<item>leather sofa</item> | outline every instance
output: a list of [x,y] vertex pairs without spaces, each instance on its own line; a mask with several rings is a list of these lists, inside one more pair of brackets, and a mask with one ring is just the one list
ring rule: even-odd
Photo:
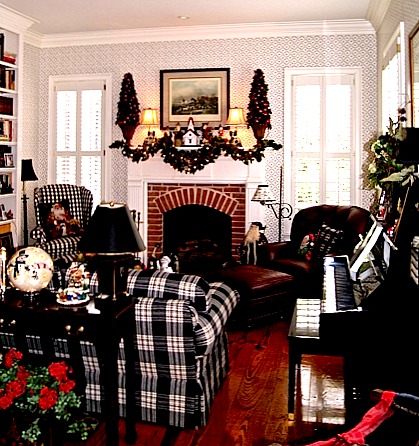
[[[308,297],[319,297],[322,289],[323,275],[323,264],[322,259],[324,255],[347,255],[351,257],[355,247],[360,240],[360,236],[366,232],[370,219],[370,211],[357,206],[344,206],[323,204],[301,209],[293,218],[289,241],[261,244],[258,249],[258,265],[269,269],[283,272],[293,276],[298,287],[298,293]],[[311,257],[301,253],[301,243],[306,236],[311,236],[313,243]],[[331,233],[338,234],[338,239],[332,239]],[[323,237],[323,241],[318,240]]]

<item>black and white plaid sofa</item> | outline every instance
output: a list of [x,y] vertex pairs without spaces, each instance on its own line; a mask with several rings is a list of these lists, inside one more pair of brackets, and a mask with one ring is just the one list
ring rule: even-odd
[[[136,388],[137,416],[139,420],[169,426],[184,428],[196,428],[206,424],[215,395],[226,377],[229,369],[227,335],[225,329],[226,324],[239,299],[239,293],[222,282],[208,283],[199,276],[160,272],[131,270],[128,275],[128,292],[139,300],[135,305],[136,327]],[[103,389],[100,385],[100,368],[94,345],[88,342],[82,342],[82,352],[87,384],[86,389],[86,409],[90,412],[100,412]],[[119,393],[120,415],[125,416],[125,364],[123,342],[121,342],[118,362],[119,374]],[[92,274],[90,287],[93,293],[98,293],[98,284],[96,274]],[[64,281],[68,281],[70,275],[67,270]]]
[[54,261],[61,260],[68,262],[75,260],[79,252],[78,246],[81,236],[77,235],[61,237],[49,240],[43,224],[42,207],[45,205],[50,205],[64,200],[68,200],[71,216],[79,221],[81,228],[85,228],[89,221],[92,213],[93,201],[93,196],[91,191],[83,186],[79,186],[71,184],[50,184],[34,189],[34,205],[36,221],[36,227],[30,231],[31,238],[35,240],[35,246],[44,250],[51,256]]

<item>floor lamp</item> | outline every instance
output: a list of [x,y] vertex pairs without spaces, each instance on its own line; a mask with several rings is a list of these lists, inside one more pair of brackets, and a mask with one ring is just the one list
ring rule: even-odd
[[23,184],[22,190],[23,212],[24,222],[23,220],[24,226],[23,230],[24,238],[24,247],[28,246],[28,217],[27,204],[28,198],[26,194],[26,190],[25,185],[26,181],[37,181],[38,179],[34,171],[31,159],[22,159],[21,168],[21,180]]
[[[258,202],[262,205],[267,206],[271,208],[275,216],[278,220],[278,241],[282,241],[282,218],[289,218],[290,220],[293,210],[290,204],[282,202],[283,181],[282,166],[280,172],[280,199],[278,202],[273,196],[270,190],[269,185],[259,185],[256,190],[252,200]],[[278,204],[278,210],[274,207]]]

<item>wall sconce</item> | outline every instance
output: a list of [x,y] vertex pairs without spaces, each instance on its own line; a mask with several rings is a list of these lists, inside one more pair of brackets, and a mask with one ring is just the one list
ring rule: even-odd
[[[238,127],[247,125],[243,108],[234,107],[234,108],[229,109],[229,114],[226,123],[226,125],[233,127]],[[230,135],[233,139],[234,136],[236,140],[236,143],[241,141],[240,140],[237,136],[237,129],[235,129],[234,132],[230,130]]]
[[[293,211],[292,207],[290,204],[282,202],[283,179],[282,172],[282,166],[280,172],[280,200],[278,201],[274,198],[270,190],[269,185],[259,185],[256,190],[252,200],[258,202],[264,206],[268,206],[273,212],[275,216],[278,220],[278,241],[282,241],[282,219],[286,218],[290,219]],[[278,204],[278,210],[274,207]]]

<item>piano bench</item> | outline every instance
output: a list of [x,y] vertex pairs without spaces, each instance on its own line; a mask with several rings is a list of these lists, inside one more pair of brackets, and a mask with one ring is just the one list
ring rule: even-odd
[[249,328],[266,324],[270,322],[279,321],[277,319],[290,320],[292,315],[296,300],[294,277],[285,273],[255,265],[234,265],[234,266],[222,268],[218,270],[211,275],[211,280],[217,280],[225,282],[236,289],[240,295],[240,300],[231,317],[231,321],[232,326],[237,325]]

